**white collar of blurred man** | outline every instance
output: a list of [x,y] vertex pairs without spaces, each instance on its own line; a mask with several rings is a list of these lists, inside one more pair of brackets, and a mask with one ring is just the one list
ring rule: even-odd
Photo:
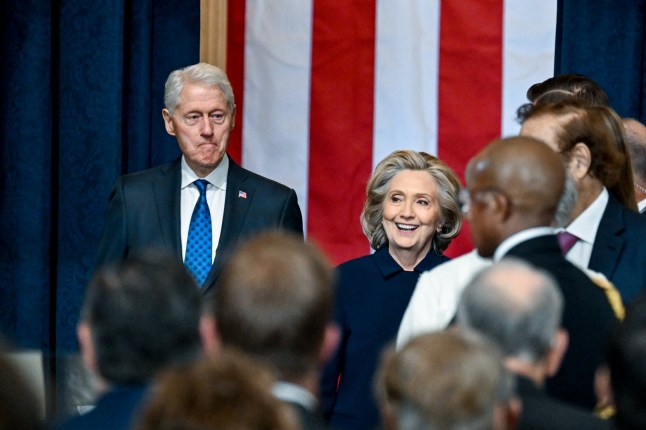
[[[307,372],[291,377],[284,375],[276,375],[278,379],[287,381],[298,385],[305,388],[311,393],[318,397],[320,381],[319,378],[320,370],[336,351],[340,338],[340,330],[336,324],[331,322],[327,324],[319,350],[317,362],[312,362],[312,364]],[[200,334],[203,347],[206,353],[216,355],[219,351],[228,346],[225,342],[222,341],[222,337],[218,331],[217,322],[214,316],[207,313],[202,315],[200,322]]]

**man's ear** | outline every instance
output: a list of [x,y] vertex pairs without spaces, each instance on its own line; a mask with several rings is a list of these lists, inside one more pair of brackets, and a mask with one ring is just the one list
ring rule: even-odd
[[500,192],[490,192],[485,198],[487,199],[487,203],[492,211],[491,213],[499,220],[502,221],[506,220],[510,217],[512,213],[511,211],[512,207],[511,202],[508,197],[504,194]]
[[328,362],[336,351],[340,340],[340,330],[336,324],[332,323],[328,323],[325,329],[319,358],[322,365]]
[[569,336],[567,331],[561,328],[559,328],[554,336],[551,347],[546,358],[546,376],[550,377],[555,375],[560,367],[563,358],[567,350],[569,342]]
[[213,315],[201,315],[199,326],[200,336],[204,351],[208,354],[216,354],[221,348],[221,342],[217,330],[217,323]]
[[591,164],[591,152],[587,145],[581,142],[576,144],[570,152],[570,160],[568,168],[575,180],[579,181],[588,174]]
[[85,322],[81,321],[77,327],[77,336],[79,341],[83,363],[88,370],[95,374],[98,374],[98,368],[95,350],[92,338],[91,327]]
[[163,117],[166,130],[169,135],[175,136],[174,123],[173,125],[172,118],[168,109],[164,108],[163,110],[162,108],[162,115]]
[[231,117],[231,123],[230,130],[233,130],[235,126],[236,110],[236,106],[234,105],[232,110]]

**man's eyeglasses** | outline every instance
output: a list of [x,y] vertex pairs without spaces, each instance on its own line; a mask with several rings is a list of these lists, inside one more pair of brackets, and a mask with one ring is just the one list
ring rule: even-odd
[[469,189],[465,188],[460,189],[458,196],[458,200],[460,204],[460,209],[463,214],[467,215],[471,208],[471,204],[472,200],[478,198],[479,195],[487,193],[495,193],[503,195],[511,204],[511,199],[504,191],[497,187],[493,186],[486,186],[484,187],[477,188],[471,191]]
[[[182,118],[185,123],[190,126],[194,126],[201,122],[204,117],[202,114],[196,113],[190,113],[183,116]],[[223,124],[227,116],[224,112],[214,112],[209,114],[208,115],[208,120],[212,125],[216,125]]]

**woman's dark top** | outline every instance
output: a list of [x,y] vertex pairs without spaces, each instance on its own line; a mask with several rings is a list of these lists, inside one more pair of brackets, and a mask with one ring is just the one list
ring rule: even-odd
[[389,253],[387,243],[373,254],[348,261],[337,267],[338,277],[335,317],[341,331],[341,338],[338,350],[327,365],[322,376],[322,397],[324,413],[331,427],[340,430],[347,429],[358,430],[375,428],[379,422],[379,414],[373,391],[373,380],[382,349],[396,338],[399,325],[421,273],[450,259],[432,251],[411,271],[404,271]]

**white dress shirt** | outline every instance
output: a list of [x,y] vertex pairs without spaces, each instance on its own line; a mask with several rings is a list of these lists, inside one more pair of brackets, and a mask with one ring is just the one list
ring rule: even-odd
[[423,333],[444,329],[455,315],[462,291],[478,272],[491,265],[491,260],[480,257],[475,249],[468,253],[441,264],[432,269],[421,274],[408,306],[401,321],[396,342],[397,349],[401,349],[410,339]]
[[638,210],[641,214],[642,213],[646,212],[646,199],[642,200],[643,201],[638,202]]
[[580,238],[572,247],[565,256],[571,262],[579,267],[584,269],[588,267],[595,239],[599,226],[600,222],[609,200],[609,195],[605,186],[599,196],[574,220],[565,228],[566,231]]
[[273,395],[280,400],[286,402],[298,404],[310,411],[316,411],[319,403],[313,394],[303,387],[286,381],[277,381],[272,388]]
[[[207,176],[204,179],[209,182],[206,191],[206,197],[210,212],[212,229],[212,261],[215,259],[216,251],[221,234],[227,183],[227,177],[229,165],[229,161],[226,153],[219,165]],[[182,259],[184,259],[186,250],[186,246],[191,217],[195,206],[199,198],[199,191],[193,182],[200,179],[188,165],[182,155],[181,166],[181,199],[180,208],[181,230]]]

